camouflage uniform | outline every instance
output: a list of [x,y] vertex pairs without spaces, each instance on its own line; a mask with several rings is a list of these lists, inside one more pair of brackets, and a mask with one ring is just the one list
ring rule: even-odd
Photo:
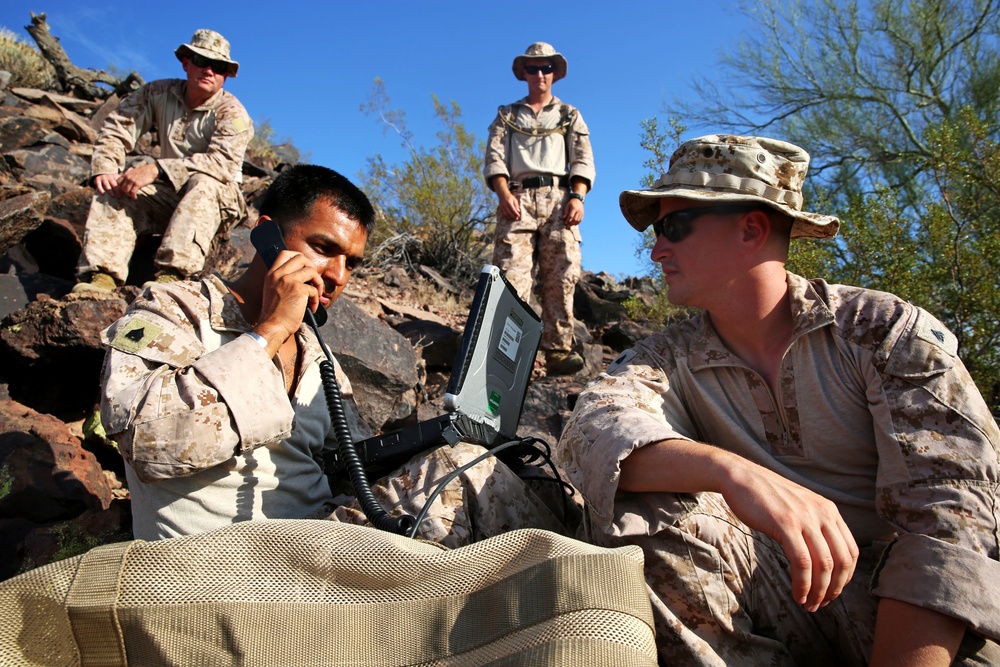
[[[521,220],[507,220],[498,210],[493,263],[501,269],[522,298],[533,304],[533,269],[537,264],[542,303],[542,319],[545,326],[540,346],[544,350],[568,351],[572,348],[573,330],[573,298],[575,286],[581,275],[580,233],[577,226],[567,228],[563,220],[563,212],[568,201],[570,189],[555,184],[536,188],[510,189],[519,197]],[[578,110],[555,97],[536,115],[525,98],[501,109],[490,127],[484,169],[487,184],[496,176],[505,176],[511,182],[533,175],[550,175],[554,177],[582,178],[592,185],[595,174],[589,131]],[[543,133],[559,126],[561,131]],[[523,130],[513,130],[511,124]]]
[[[105,359],[101,414],[106,431],[117,441],[126,463],[136,538],[155,539],[206,531],[245,519],[323,517],[334,511],[330,487],[321,466],[323,448],[337,446],[320,380],[319,361],[325,358],[312,330],[303,326],[297,334],[303,359],[293,398],[287,396],[282,370],[250,337],[240,335],[250,329],[232,295],[217,275],[200,282],[179,282],[151,287],[133,303],[126,315],[102,334],[109,351]],[[463,475],[441,494],[422,533],[451,545],[521,527],[555,528],[559,524],[511,472],[491,458]],[[464,444],[415,459],[375,487],[384,504],[403,505],[409,512],[421,506],[442,476],[485,450]],[[336,368],[352,436],[359,439],[370,435],[353,402],[350,383],[337,363]],[[363,524],[363,515],[348,506],[337,510],[333,519]],[[477,504],[485,494],[511,502]]]
[[[780,396],[773,396],[765,381],[725,347],[705,314],[667,328],[624,353],[580,397],[555,454],[587,501],[590,536],[600,544],[636,543],[644,548],[661,658],[669,664],[863,664],[870,652],[878,597],[890,597],[961,619],[969,628],[962,654],[979,653],[978,659],[1000,660],[1000,556],[997,495],[1000,431],[956,353],[956,338],[930,314],[889,294],[787,276],[795,330],[780,369]],[[863,552],[857,573],[840,598],[812,615],[792,602],[787,564],[779,544],[743,525],[716,494],[618,493],[619,463],[637,448],[675,437],[720,445],[834,501]]]
[[101,272],[112,275],[120,285],[125,282],[137,234],[164,234],[155,259],[157,267],[188,276],[200,273],[213,238],[220,225],[237,223],[246,212],[241,190],[243,156],[254,131],[248,114],[237,98],[222,88],[197,109],[186,109],[184,79],[169,79],[151,82],[128,96],[106,120],[94,148],[92,175],[121,173],[126,166],[126,157],[143,133],[156,128],[162,152],[156,163],[163,173],[157,181],[143,188],[135,200],[106,193],[95,196],[89,213],[77,275]]

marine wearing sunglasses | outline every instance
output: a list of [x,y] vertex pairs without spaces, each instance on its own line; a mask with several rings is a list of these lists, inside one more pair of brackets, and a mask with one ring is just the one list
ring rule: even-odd
[[213,60],[196,53],[190,52],[187,57],[188,59],[195,67],[202,68],[210,67],[213,72],[218,75],[224,75],[228,74],[230,67],[229,63],[223,61]]
[[657,237],[663,236],[672,243],[678,243],[688,236],[692,232],[694,219],[706,215],[728,215],[764,209],[761,205],[735,204],[730,204],[677,210],[668,213],[651,225]]

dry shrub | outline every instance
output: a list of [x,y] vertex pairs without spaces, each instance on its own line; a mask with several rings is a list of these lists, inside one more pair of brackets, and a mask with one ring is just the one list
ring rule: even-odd
[[45,60],[36,48],[20,39],[16,34],[4,27],[0,27],[0,70],[6,70],[12,74],[9,87],[24,87],[42,89],[50,89],[54,87],[56,82],[55,70],[49,62]]

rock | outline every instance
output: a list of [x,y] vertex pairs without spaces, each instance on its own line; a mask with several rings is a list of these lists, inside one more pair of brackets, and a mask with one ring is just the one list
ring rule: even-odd
[[75,228],[66,221],[47,217],[40,226],[25,236],[23,240],[23,245],[37,261],[39,272],[69,281],[75,281],[76,267],[82,247],[80,238]]
[[91,187],[78,187],[75,189],[66,191],[53,197],[48,207],[47,216],[69,222],[73,227],[78,239],[82,238],[94,191]]
[[0,153],[31,146],[41,141],[49,133],[49,129],[39,120],[24,116],[18,116],[0,120]]
[[0,325],[0,356],[11,395],[17,400],[37,410],[54,414],[79,418],[93,407],[98,397],[98,381],[105,352],[100,342],[100,332],[124,314],[126,303],[119,295],[90,293],[81,295],[68,295],[65,300],[43,298],[12,314]]
[[574,318],[588,323],[592,326],[600,326],[613,321],[617,321],[627,318],[626,310],[621,304],[607,300],[602,296],[605,292],[584,281],[577,282],[574,298]]
[[90,163],[60,146],[53,144],[47,144],[40,148],[20,149],[5,153],[5,160],[14,168],[15,172],[21,171],[22,177],[43,174],[80,184],[85,182],[89,177]]
[[426,320],[407,320],[393,328],[409,340],[414,347],[419,349],[420,353],[426,364],[428,370],[450,370],[453,366],[461,344],[462,332],[444,324]]
[[23,275],[0,275],[0,320],[16,311],[20,310],[36,299],[41,294],[46,294],[54,298],[61,298],[72,288],[73,282],[59,279],[43,274],[36,273]]
[[48,192],[35,192],[0,201],[0,254],[4,253],[11,247],[20,242],[25,235],[40,225],[51,198]]
[[640,324],[629,320],[613,323],[604,331],[601,339],[603,344],[618,352],[628,349],[655,332],[652,326]]
[[70,520],[42,526],[35,525],[23,538],[20,550],[20,570],[30,568],[82,554],[97,546],[108,543],[133,540],[131,525],[131,515],[128,502],[114,502],[106,510],[88,510],[79,516]]
[[356,305],[343,295],[328,311],[328,321],[321,329],[321,335],[350,378],[359,407],[365,419],[377,429],[402,422],[413,414],[417,407],[418,357],[410,342],[383,322],[367,315]]
[[412,282],[409,277],[406,271],[403,267],[392,267],[383,277],[383,281],[387,286],[400,288],[407,291],[412,286]]
[[441,290],[458,295],[460,292],[453,284],[432,268],[424,265],[419,265],[419,268],[422,273],[433,281]]
[[83,448],[78,438],[71,435],[66,425],[51,415],[41,414],[17,402],[9,400],[0,402],[0,468],[6,470],[9,477],[10,490],[0,500],[0,516],[25,518],[37,522],[42,522],[75,517],[87,509],[108,509],[113,494],[95,457]]

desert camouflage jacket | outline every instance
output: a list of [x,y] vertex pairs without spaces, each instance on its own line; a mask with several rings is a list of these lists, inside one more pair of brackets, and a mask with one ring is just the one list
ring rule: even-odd
[[105,121],[96,140],[91,165],[91,175],[122,172],[127,154],[133,150],[139,138],[146,132],[154,129],[158,132],[161,152],[157,163],[178,192],[194,173],[206,174],[225,184],[242,182],[242,166],[246,149],[253,136],[253,127],[248,113],[236,97],[222,88],[197,109],[187,109],[185,101],[185,81],[178,78],[152,81],[126,97]]
[[588,127],[578,109],[555,97],[536,115],[524,97],[513,104],[501,107],[489,130],[483,175],[489,185],[493,176],[502,175],[512,180],[530,174],[568,175],[585,179],[591,189],[596,174]]
[[[199,532],[240,520],[263,518],[301,518],[318,510],[332,495],[320,464],[322,449],[336,445],[318,368],[324,355],[312,331],[304,325],[297,334],[304,359],[293,397],[287,396],[281,365],[271,360],[254,340],[241,334],[250,329],[232,295],[216,275],[199,282],[179,282],[150,288],[133,303],[126,315],[103,333],[102,340],[109,348],[105,361],[101,413],[106,432],[117,441],[126,463],[137,537],[144,539]],[[358,415],[348,380],[338,363],[336,369],[352,435],[359,440],[372,434]]]
[[998,426],[956,352],[956,338],[930,314],[890,294],[788,276],[795,331],[780,368],[780,394],[775,396],[764,380],[724,346],[706,314],[671,326],[626,351],[582,393],[557,450],[557,457],[587,501],[592,526],[610,536],[654,535],[664,528],[659,494],[617,492],[620,462],[638,447],[678,437],[715,444],[769,468],[835,502],[860,546],[888,543],[872,582],[873,592],[956,616],[993,639],[1000,638],[1000,568],[998,542]]

